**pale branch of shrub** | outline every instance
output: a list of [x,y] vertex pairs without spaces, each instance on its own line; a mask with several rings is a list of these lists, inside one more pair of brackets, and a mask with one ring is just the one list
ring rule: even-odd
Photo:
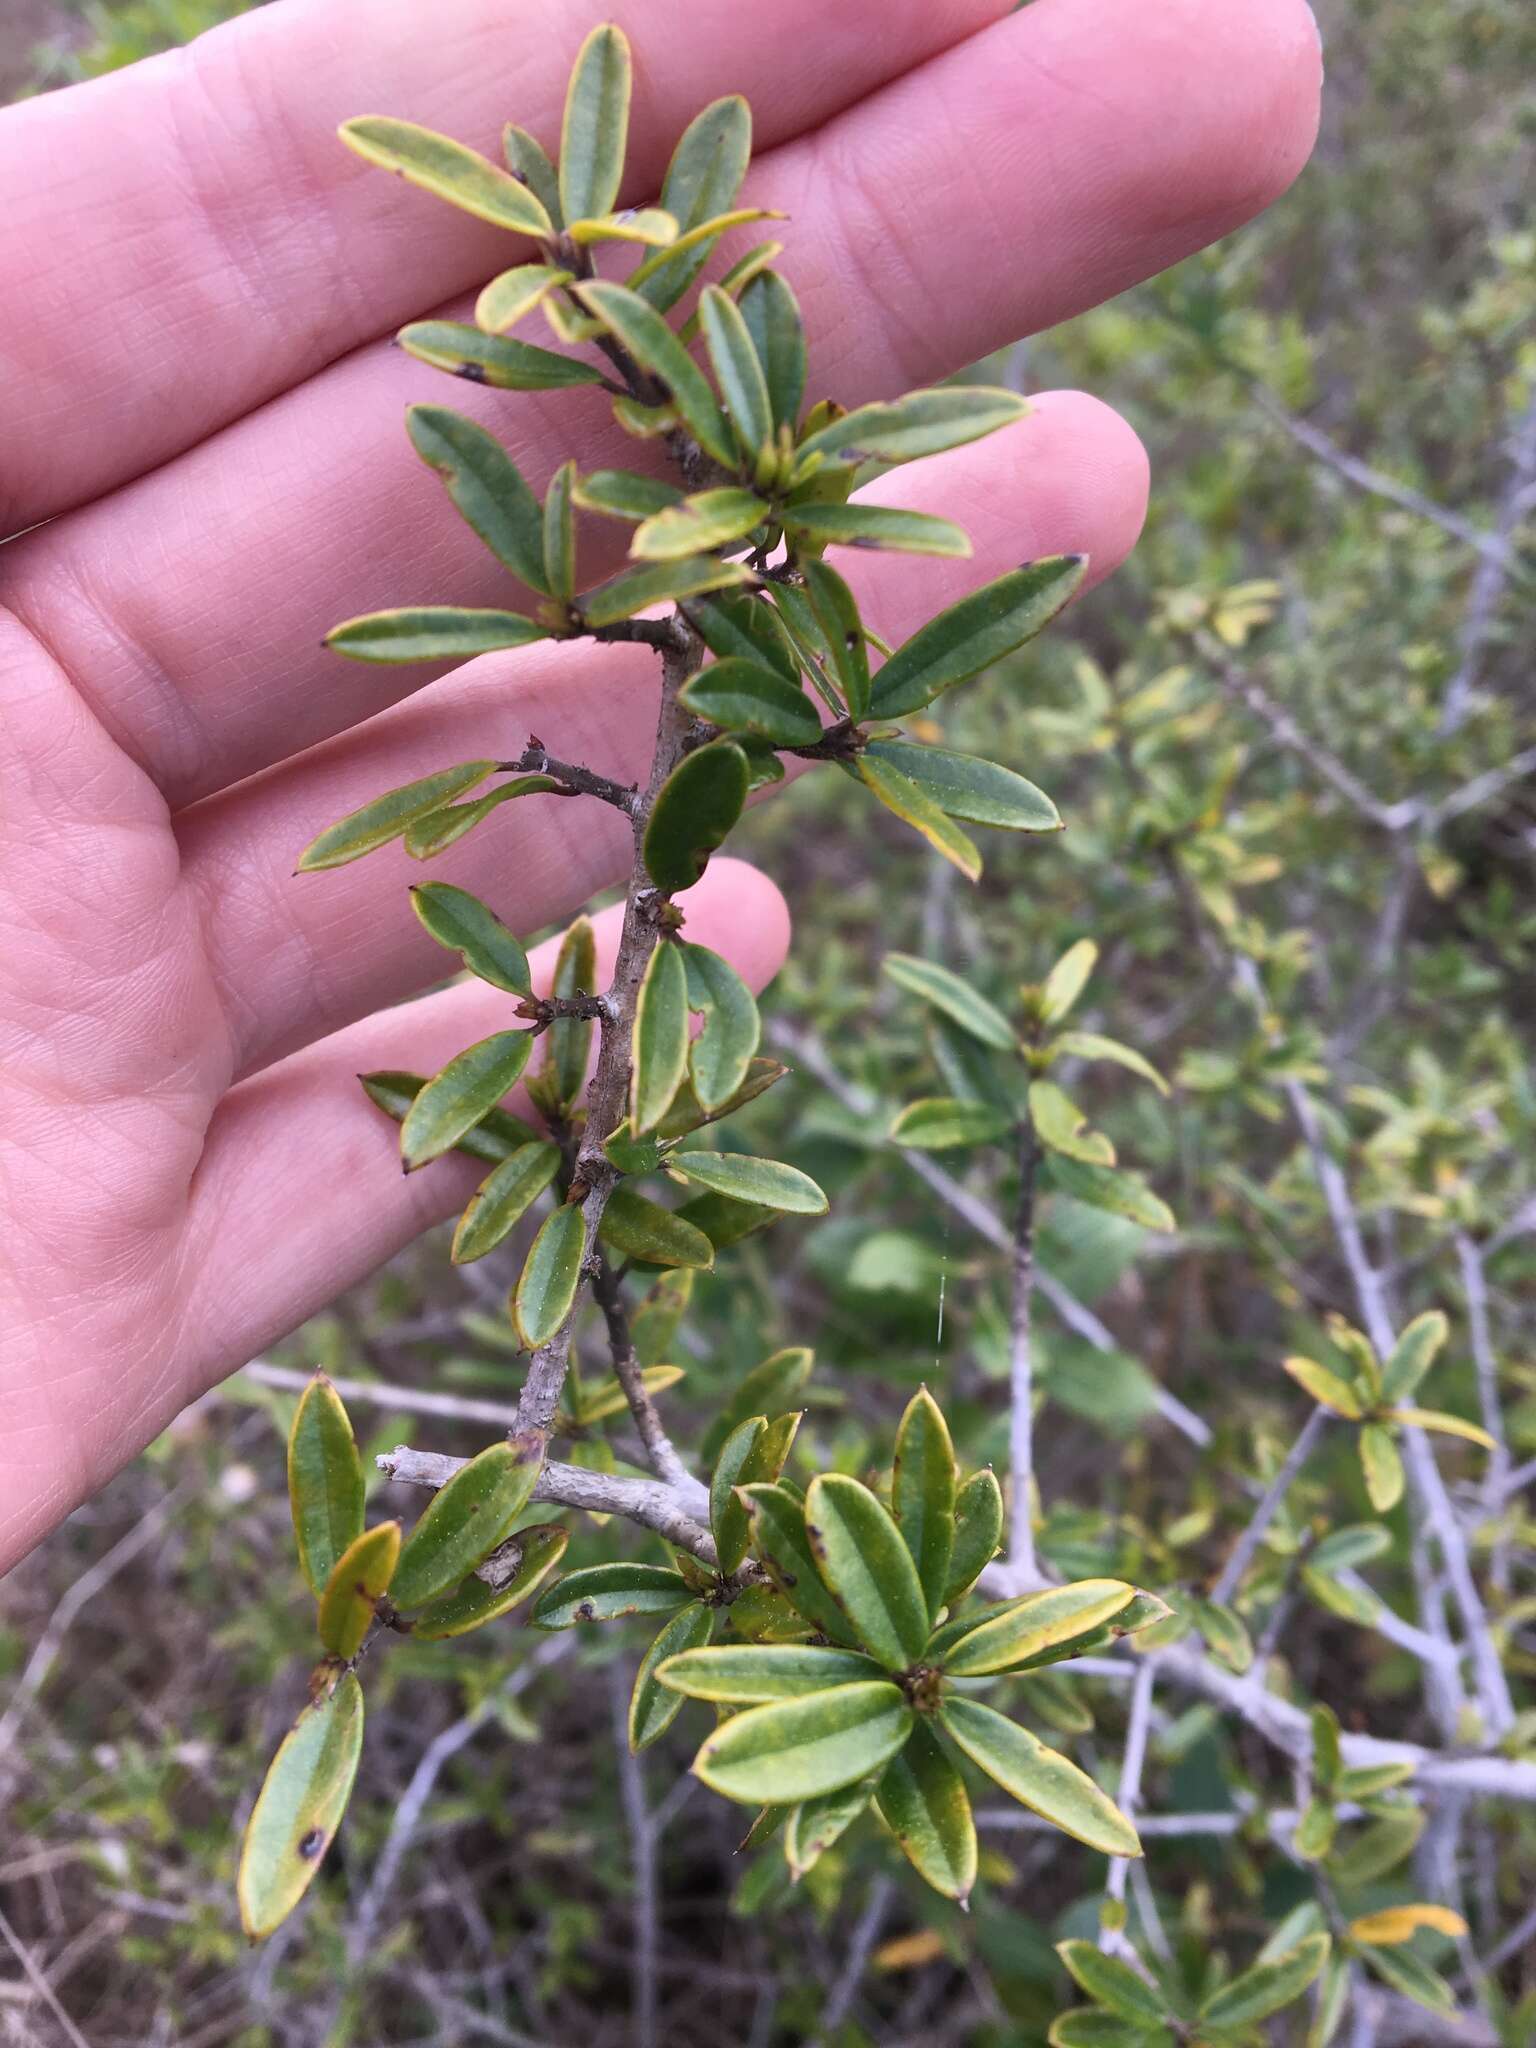
[[651,1469],[673,1489],[685,1489],[695,1482],[668,1435],[655,1404],[644,1383],[643,1371],[633,1343],[621,1284],[609,1261],[599,1252],[592,1286],[594,1298],[604,1317],[613,1372],[623,1390]]
[[[1500,1511],[1506,1494],[1511,1458],[1490,1327],[1487,1285],[1482,1253],[1469,1233],[1457,1231],[1454,1241],[1467,1309],[1469,1345],[1473,1355],[1483,1426],[1495,1443],[1487,1465],[1482,1493],[1484,1513],[1491,1517]],[[1503,1565],[1507,1573],[1507,1547],[1504,1551]]]
[[[510,1405],[407,1387],[392,1382],[335,1378],[330,1382],[344,1402],[356,1401],[402,1412],[436,1416],[448,1420],[483,1422],[507,1431],[514,1427],[514,1410]],[[257,1384],[302,1394],[314,1375],[299,1369],[283,1367],[258,1359],[245,1365],[243,1372]]]
[[659,1887],[660,1879],[657,1836],[647,1802],[642,1758],[632,1751],[629,1736],[629,1704],[632,1676],[623,1663],[615,1660],[608,1668],[614,1751],[630,1848],[632,1952],[631,2011],[635,2048],[656,2048],[658,2012]]
[[1010,1405],[1009,1428],[1011,1501],[1007,1567],[1021,1592],[1040,1579],[1033,1534],[1034,1488],[1032,1433],[1033,1413],[1032,1302],[1035,1266],[1034,1221],[1038,1143],[1027,1107],[1020,1118],[1017,1135],[1017,1166],[1019,1181],[1012,1245],[1012,1294],[1010,1340]]
[[562,786],[555,794],[593,797],[620,810],[633,819],[641,808],[641,797],[636,785],[620,783],[583,766],[569,763],[552,756],[537,737],[531,736],[520,757],[498,764],[504,771],[516,774],[536,774],[546,776]]
[[[1157,1656],[1148,1652],[1139,1659],[1131,1691],[1120,1776],[1115,1797],[1120,1811],[1136,1826],[1141,1802],[1143,1772],[1151,1725],[1153,1693],[1157,1672]],[[1105,1888],[1106,1897],[1123,1907],[1130,1870],[1130,1859],[1113,1855],[1108,1859]],[[1119,1954],[1134,1953],[1122,1927],[1112,1925],[1106,1920],[1100,1926],[1099,1945],[1105,1952]]]
[[1464,720],[1476,684],[1486,643],[1519,555],[1515,546],[1515,532],[1536,503],[1536,393],[1534,389],[1510,440],[1510,472],[1489,538],[1501,543],[1502,553],[1484,550],[1476,568],[1459,637],[1459,661],[1444,698],[1437,730],[1442,737],[1452,735]]
[[1208,1595],[1217,1606],[1228,1603],[1240,1584],[1264,1536],[1308,1457],[1326,1430],[1329,1419],[1328,1410],[1315,1406],[1239,1537]]

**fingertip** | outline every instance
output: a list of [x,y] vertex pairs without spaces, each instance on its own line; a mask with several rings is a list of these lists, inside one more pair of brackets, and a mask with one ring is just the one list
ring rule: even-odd
[[[1021,494],[1029,508],[1031,525],[1048,545],[1035,552],[1082,553],[1088,557],[1087,588],[1110,576],[1131,553],[1144,527],[1150,491],[1150,461],[1143,441],[1127,420],[1110,405],[1083,391],[1059,390],[1031,395],[1031,415],[1004,433],[1018,436],[1011,454]],[[1032,504],[1028,497],[1035,479],[1040,483]]]

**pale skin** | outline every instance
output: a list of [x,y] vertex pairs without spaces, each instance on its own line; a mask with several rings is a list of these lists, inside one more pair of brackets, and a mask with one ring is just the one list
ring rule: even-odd
[[[392,1131],[355,1085],[360,1069],[434,1066],[506,1020],[504,996],[464,986],[391,1008],[442,976],[443,956],[411,917],[404,888],[422,872],[395,849],[333,874],[292,879],[294,855],[321,826],[383,789],[457,760],[517,752],[534,731],[558,754],[628,780],[644,771],[655,701],[654,660],[643,647],[536,649],[445,675],[344,665],[318,643],[335,619],[401,601],[516,602],[517,595],[409,451],[400,414],[413,398],[458,405],[494,425],[537,486],[561,458],[635,465],[600,396],[509,397],[456,386],[384,345],[395,325],[470,293],[519,246],[356,162],[334,139],[347,115],[385,111],[443,128],[493,155],[507,117],[554,142],[568,62],[598,13],[620,20],[637,51],[632,200],[650,196],[676,133],[704,101],[740,89],[754,102],[757,156],[746,197],[790,211],[783,260],[812,330],[812,390],[854,402],[916,386],[1095,303],[1244,222],[1289,185],[1313,143],[1321,64],[1303,0],[1041,0],[1016,16],[999,0],[776,0],[765,30],[744,0],[438,0],[425,33],[420,0],[279,0],[176,55],[0,114],[0,351],[8,396],[1,433],[0,568],[0,1330],[0,1568],[8,1566],[124,1465],[190,1401],[463,1203],[477,1173],[455,1161],[402,1180]],[[1083,549],[1103,577],[1132,547],[1146,505],[1146,460],[1131,429],[1092,397],[1054,391],[1005,434],[888,478],[879,496],[959,518],[976,542],[970,563],[850,558],[867,615],[894,639],[968,588],[1033,555]],[[590,804],[542,798],[509,808],[434,867],[529,931],[565,917],[624,871],[623,820]],[[786,950],[788,913],[769,880],[722,858],[686,900],[690,932],[763,986]]]

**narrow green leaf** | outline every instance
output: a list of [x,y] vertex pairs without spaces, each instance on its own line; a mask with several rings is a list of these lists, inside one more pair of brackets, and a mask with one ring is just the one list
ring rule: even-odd
[[1165,1097],[1170,1093],[1168,1083],[1143,1055],[1133,1048],[1113,1039],[1089,1032],[1071,1031],[1062,1033],[1053,1040],[1050,1050],[1052,1058],[1075,1057],[1090,1061],[1102,1061],[1116,1064],[1147,1080]]
[[1393,1404],[1407,1400],[1414,1392],[1446,1341],[1449,1331],[1448,1319],[1438,1310],[1419,1315],[1405,1327],[1382,1368],[1382,1397]]
[[1201,1599],[1190,1601],[1190,1610],[1211,1651],[1233,1671],[1242,1674],[1249,1669],[1253,1661],[1253,1646],[1247,1628],[1232,1608],[1223,1604]]
[[363,1532],[365,1484],[360,1458],[345,1407],[329,1380],[318,1372],[305,1388],[295,1410],[287,1444],[287,1480],[299,1564],[315,1597],[321,1597],[336,1563]]
[[855,1682],[878,1680],[883,1676],[878,1665],[858,1652],[809,1644],[767,1644],[744,1646],[730,1644],[688,1653],[671,1661],[660,1673],[662,1683],[683,1695],[729,1706],[747,1706],[803,1697]]
[[637,1136],[655,1128],[665,1114],[683,1078],[688,1058],[689,1017],[686,969],[680,945],[665,940],[654,948],[639,990],[634,1024],[630,1111],[631,1127]]
[[1455,1437],[1475,1443],[1488,1450],[1496,1448],[1495,1440],[1486,1430],[1462,1417],[1442,1411],[1403,1406],[1390,1409],[1388,1414],[1391,1421]]
[[631,542],[631,554],[642,560],[671,561],[695,556],[740,540],[752,532],[769,513],[766,502],[748,490],[734,485],[701,491],[655,512],[638,527]]
[[946,1604],[951,1606],[964,1595],[999,1549],[1005,1515],[1000,1485],[991,1469],[982,1469],[963,1483],[956,1496],[955,1531],[949,1576],[944,1595]]
[[717,286],[707,285],[700,296],[699,309],[700,324],[714,374],[743,455],[752,463],[773,440],[774,420],[765,374],[749,329],[736,302]]
[[567,1203],[554,1210],[541,1225],[516,1286],[511,1303],[512,1324],[520,1341],[528,1350],[536,1350],[559,1330],[572,1309],[580,1280],[584,1252],[585,1224],[581,1206]]
[[940,1709],[941,1724],[967,1756],[1014,1798],[1071,1836],[1111,1856],[1139,1856],[1143,1851],[1133,1826],[1095,1782],[1070,1761],[991,1708],[968,1698],[949,1696]]
[[727,657],[699,671],[682,689],[679,699],[696,715],[728,731],[752,733],[778,746],[814,745],[821,735],[820,719],[797,683],[749,658]]
[[607,469],[577,477],[574,487],[575,502],[585,509],[639,523],[666,508],[683,502],[683,493],[675,486],[661,479],[621,470]]
[[1002,1012],[965,981],[940,965],[897,951],[884,956],[883,972],[900,987],[928,1002],[981,1043],[1007,1053],[1018,1049],[1017,1033]]
[[529,1596],[561,1559],[569,1541],[569,1531],[559,1524],[537,1524],[521,1530],[514,1540],[520,1549],[511,1575],[494,1586],[472,1574],[453,1592],[428,1606],[412,1621],[411,1632],[417,1640],[439,1640],[467,1634],[505,1615]]
[[809,1176],[784,1163],[737,1152],[727,1153],[689,1150],[669,1154],[669,1170],[684,1179],[736,1200],[788,1213],[819,1215],[828,1212],[827,1196]]
[[328,1695],[303,1709],[280,1746],[268,1770],[245,1833],[237,1880],[237,1893],[243,1930],[252,1940],[268,1937],[295,1908],[310,1884],[342,1819],[352,1788],[361,1751],[364,1718],[363,1697],[355,1676],[348,1671]]
[[1441,1975],[1410,1950],[1402,1947],[1387,1948],[1366,1943],[1362,1949],[1363,1958],[1375,1974],[1392,1989],[1431,2011],[1448,2014],[1456,2011],[1456,1999],[1453,1989]]
[[628,1186],[619,1186],[609,1195],[599,1229],[599,1241],[625,1258],[640,1260],[650,1265],[710,1270],[714,1261],[714,1246],[706,1234],[675,1212],[650,1200]]
[[[661,191],[661,204],[678,219],[685,236],[704,223],[725,214],[735,198],[750,160],[752,123],[749,106],[742,96],[733,95],[713,101],[691,121],[676,145]],[[683,295],[708,256],[712,241],[703,241],[674,254],[633,284],[658,311],[665,311]]]
[[1076,943],[1054,963],[1042,987],[1039,1011],[1041,1021],[1047,1025],[1060,1023],[1075,1006],[1093,972],[1098,956],[1098,947],[1091,939],[1083,939]]
[[1167,2016],[1167,2005],[1155,1987],[1119,1958],[1104,1953],[1087,1940],[1075,1939],[1058,1942],[1055,1950],[1075,1982],[1090,1997],[1122,2018],[1145,2025],[1160,2024]]
[[891,550],[938,557],[965,558],[972,554],[971,540],[962,528],[946,519],[903,509],[854,501],[790,505],[784,515],[785,530],[794,538],[820,546],[837,545],[869,550]]
[[[559,1103],[567,1109],[575,1104],[586,1084],[593,1024],[590,1018],[562,1017],[553,1022],[548,1034],[547,1072],[554,1078]],[[597,970],[595,935],[590,919],[584,916],[574,921],[562,940],[551,985],[552,996],[565,999],[596,994]]]
[[1009,1670],[1046,1651],[1094,1632],[1127,1606],[1135,1594],[1135,1587],[1118,1579],[1103,1578],[1080,1581],[1007,1603],[1002,1612],[964,1635],[944,1657],[944,1668],[951,1676],[976,1676]]
[[546,1630],[559,1630],[585,1622],[613,1620],[635,1614],[669,1614],[692,1599],[687,1582],[679,1573],[666,1567],[627,1562],[607,1564],[566,1574],[541,1596],[532,1614],[533,1625]]
[[912,1556],[889,1512],[869,1489],[845,1474],[823,1474],[812,1481],[805,1504],[805,1531],[822,1580],[841,1607],[861,1644],[891,1670],[904,1670],[920,1661],[929,1635],[928,1606]]
[[861,406],[811,435],[799,445],[802,475],[812,457],[844,464],[857,464],[873,458],[895,464],[970,442],[1022,417],[1029,410],[1026,401],[1009,390],[980,386],[954,386],[914,392],[894,401]]
[[1314,1569],[1326,1573],[1359,1566],[1379,1558],[1392,1549],[1392,1533],[1380,1523],[1365,1523],[1337,1529],[1322,1539],[1310,1553],[1309,1561]]
[[402,1549],[400,1523],[389,1520],[360,1535],[337,1560],[319,1600],[318,1627],[321,1643],[330,1654],[347,1662],[357,1654],[373,1620],[378,1600],[388,1590]]
[[[408,434],[419,457],[441,477],[457,510],[493,554],[523,582],[541,593],[548,592],[543,567],[539,502],[500,442],[478,423],[446,408],[416,403],[406,411]],[[527,271],[541,271],[541,266],[526,266]]]
[[574,281],[575,272],[548,264],[530,263],[516,266],[501,273],[483,288],[476,302],[474,323],[483,333],[505,334],[536,308],[552,292]]
[[910,780],[886,761],[864,755],[857,760],[857,773],[881,803],[920,833],[930,844],[970,880],[978,880],[982,866],[979,850],[965,833]]
[[509,122],[503,130],[503,150],[510,172],[517,181],[529,188],[545,211],[553,227],[558,231],[564,224],[559,200],[557,172],[544,147],[529,132]]
[[473,383],[500,389],[536,391],[602,384],[603,372],[588,362],[516,340],[510,336],[486,334],[471,324],[431,319],[405,326],[397,337],[400,347],[416,359]]
[[842,1685],[811,1696],[747,1709],[726,1721],[702,1747],[692,1766],[695,1775],[724,1797],[747,1803],[795,1803],[839,1789],[879,1770],[907,1740],[914,1718],[898,1688],[883,1681]]
[[737,1201],[712,1193],[704,1193],[683,1204],[678,1213],[704,1231],[719,1253],[777,1222],[780,1213],[761,1205]]
[[919,1720],[906,1745],[888,1764],[876,1787],[876,1804],[900,1847],[924,1881],[941,1894],[964,1904],[974,1886],[977,1870],[977,1840],[971,1805],[960,1773],[928,1725]]
[[958,1476],[951,1437],[942,1412],[925,1387],[909,1402],[898,1428],[893,1466],[892,1505],[895,1519],[914,1562],[925,1597],[930,1623],[945,1603],[953,1549]]
[[445,805],[414,820],[407,826],[404,837],[405,850],[411,858],[419,860],[431,859],[455,843],[502,805],[523,796],[559,790],[560,785],[547,775],[530,775],[513,778],[472,803]]
[[549,637],[546,629],[523,615],[508,611],[431,606],[385,611],[344,621],[329,632],[325,644],[334,652],[361,661],[384,664],[468,660],[487,652],[517,648]]
[[[583,1391],[577,1404],[576,1420],[582,1426],[622,1413],[629,1406],[624,1389],[611,1379],[606,1385],[590,1393]],[[684,1369],[670,1364],[645,1367],[641,1373],[641,1384],[647,1394],[653,1396],[675,1385],[685,1377]],[[688,1568],[680,1558],[678,1567],[686,1572]]]
[[742,563],[706,555],[665,562],[648,563],[626,570],[585,593],[578,604],[582,620],[591,630],[613,625],[659,603],[676,602],[703,593],[751,582],[753,573]]
[[1248,2027],[1294,2001],[1307,1989],[1324,1967],[1332,1945],[1329,1935],[1321,1933],[1308,1937],[1288,1954],[1245,1971],[1205,2000],[1198,2015],[1202,2024],[1214,2027]]
[[1412,1853],[1427,1822],[1423,1809],[1405,1806],[1394,1808],[1353,1834],[1329,1858],[1329,1874],[1338,1889],[1348,1892],[1376,1882],[1398,1866]]
[[703,1027],[690,1046],[689,1073],[699,1105],[707,1111],[718,1110],[734,1096],[746,1081],[760,1041],[761,1019],[750,989],[725,959],[707,948],[686,943],[682,948],[687,980],[687,998],[690,1011],[703,1014]]
[[472,1196],[456,1229],[451,1251],[452,1262],[461,1265],[477,1261],[503,1242],[540,1194],[553,1182],[559,1170],[561,1156],[558,1146],[543,1140],[521,1147],[496,1166]]
[[636,1754],[660,1738],[682,1710],[684,1696],[659,1682],[658,1667],[680,1654],[707,1644],[714,1626],[715,1610],[693,1601],[664,1623],[640,1662],[631,1694],[628,1719],[629,1747]]
[[1308,1802],[1295,1829],[1292,1846],[1297,1857],[1304,1861],[1313,1862],[1325,1857],[1332,1847],[1337,1827],[1337,1818],[1331,1803],[1325,1799],[1315,1798]]
[[1373,1507],[1379,1514],[1389,1512],[1401,1499],[1404,1489],[1404,1472],[1401,1457],[1389,1428],[1379,1423],[1367,1422],[1359,1431],[1359,1455],[1367,1492]]
[[748,766],[744,753],[730,742],[717,742],[686,755],[657,793],[643,837],[643,858],[654,883],[669,894],[692,886],[702,875],[710,854],[723,842],[741,814],[747,794]]
[[993,1143],[1010,1134],[1015,1122],[1004,1112],[985,1103],[948,1098],[930,1098],[908,1105],[893,1121],[889,1134],[892,1142],[912,1149],[939,1150]]
[[311,842],[298,859],[297,872],[312,872],[344,865],[399,837],[409,824],[484,781],[497,767],[495,760],[462,763],[386,793],[328,827]]
[[666,248],[675,243],[679,234],[678,222],[670,213],[660,207],[623,210],[571,221],[568,230],[571,240],[579,246],[590,246],[606,242],[641,244],[653,248]]
[[1362,1413],[1359,1399],[1346,1381],[1318,1362],[1301,1356],[1289,1356],[1282,1361],[1283,1369],[1320,1405],[1348,1419],[1359,1419]]
[[773,1353],[748,1372],[737,1384],[707,1429],[702,1442],[702,1456],[708,1461],[718,1456],[731,1431],[754,1413],[772,1417],[803,1406],[801,1398],[814,1364],[814,1352],[807,1347],[789,1347]]
[[789,1809],[784,1832],[785,1857],[793,1880],[798,1881],[868,1808],[874,1788],[869,1781],[858,1781],[851,1785],[803,1802]]
[[738,1570],[750,1547],[750,1525],[745,1504],[736,1491],[738,1486],[778,1481],[802,1417],[793,1412],[768,1423],[763,1417],[751,1417],[733,1431],[722,1449],[710,1480],[711,1526],[715,1537],[719,1570],[727,1575]]
[[543,1438],[536,1432],[527,1432],[489,1446],[461,1468],[432,1498],[406,1539],[390,1590],[394,1604],[405,1610],[426,1606],[458,1585],[501,1544],[528,1500],[543,1463]]
[[533,1041],[528,1030],[498,1032],[463,1051],[424,1086],[407,1111],[400,1132],[402,1158],[407,1171],[414,1170],[454,1148],[468,1131],[496,1106],[522,1075]]
[[1347,1768],[1340,1772],[1333,1790],[1340,1801],[1364,1802],[1407,1782],[1416,1774],[1417,1765],[1411,1761]]
[[806,345],[802,315],[791,288],[778,272],[766,269],[759,272],[740,293],[739,307],[765,378],[773,425],[796,428],[803,399],[806,379]]
[[737,458],[732,437],[707,381],[672,330],[647,299],[611,281],[593,279],[576,287],[578,297],[640,366],[666,387],[684,423],[705,451],[729,470],[736,468]]
[[875,678],[870,707],[876,717],[889,718],[911,713],[1016,650],[1046,626],[1079,588],[1087,567],[1084,555],[1049,556],[1005,575],[944,610],[895,651]]
[[[647,283],[672,258],[700,250],[700,262],[710,253],[706,246],[736,226],[787,217],[781,210],[739,206],[701,220],[695,226],[679,232],[673,242],[646,259],[622,281],[629,289],[643,292]],[[739,275],[740,262],[720,280],[721,287],[735,295],[781,250],[782,244],[759,244],[759,250],[773,252],[761,255],[749,274]],[[699,318],[695,311],[678,332],[687,345],[698,334]]]
[[536,237],[549,237],[553,225],[536,196],[526,185],[455,140],[411,122],[382,116],[364,116],[345,121],[339,131],[342,141],[358,155],[493,225]]
[[[836,570],[820,560],[807,560],[802,566],[806,596],[832,665],[833,677],[853,718],[862,718],[869,709],[871,692],[867,637],[852,589]],[[780,586],[781,596],[788,597],[788,586]]]
[[1145,1229],[1174,1233],[1178,1225],[1169,1207],[1136,1175],[1066,1157],[1058,1153],[1051,1156],[1049,1172],[1053,1186],[1073,1199],[1127,1218]]
[[418,918],[430,935],[446,948],[459,954],[465,967],[490,985],[511,993],[531,996],[532,984],[527,956],[517,936],[482,902],[469,892],[449,884],[435,882],[414,886],[409,893]]
[[799,688],[800,666],[772,602],[750,593],[719,593],[682,607],[712,653],[722,660],[738,658],[772,669]]
[[1047,2038],[1050,2048],[1175,2048],[1175,2037],[1165,2029],[1148,2030],[1101,2009],[1080,2007],[1058,2015],[1049,2028]]
[[838,1644],[851,1644],[852,1630],[844,1612],[823,1583],[806,1530],[805,1510],[798,1497],[782,1484],[751,1484],[740,1489],[752,1524],[752,1546],[777,1587],[812,1626]]
[[1087,1117],[1058,1085],[1048,1080],[1031,1081],[1028,1091],[1029,1111],[1036,1135],[1043,1146],[1067,1158],[1094,1166],[1113,1167],[1116,1157],[1113,1145],[1104,1134],[1087,1130]]
[[568,460],[556,469],[549,481],[543,508],[543,556],[546,587],[559,603],[568,604],[573,597],[576,585],[576,547],[572,492],[576,469],[574,461]]
[[[491,1163],[501,1163],[522,1147],[538,1141],[538,1134],[525,1121],[502,1109],[492,1110],[460,1138],[455,1148],[461,1154]],[[373,1102],[399,1123],[427,1084],[424,1077],[392,1069],[357,1077]]]
[[616,25],[604,24],[591,31],[580,48],[570,78],[563,118],[558,172],[561,204],[566,222],[610,211],[618,195],[626,152],[631,90],[631,57],[627,38]]

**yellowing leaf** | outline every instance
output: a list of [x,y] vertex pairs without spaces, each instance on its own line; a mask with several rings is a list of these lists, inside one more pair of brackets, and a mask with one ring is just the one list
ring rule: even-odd
[[1349,1924],[1349,1933],[1355,1940],[1378,1946],[1394,1946],[1409,1941],[1420,1928],[1428,1928],[1453,1939],[1467,1935],[1468,1927],[1461,1915],[1442,1905],[1419,1903],[1388,1908],[1359,1917]]

